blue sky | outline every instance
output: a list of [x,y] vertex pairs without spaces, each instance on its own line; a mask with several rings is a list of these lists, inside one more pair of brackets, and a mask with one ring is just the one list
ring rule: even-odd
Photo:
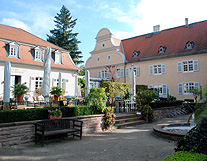
[[90,52],[95,48],[95,38],[99,30],[106,27],[110,29],[116,38],[122,39],[152,32],[153,26],[159,24],[161,30],[178,26],[184,25],[185,18],[189,18],[189,23],[205,20],[207,20],[207,14],[206,10],[207,2],[206,0],[112,0],[59,0],[0,0],[0,4],[1,8],[0,13],[0,23],[3,24],[16,27],[21,28],[45,40],[47,39],[46,34],[50,34],[50,30],[54,29],[54,18],[64,4],[69,9],[74,19],[77,18],[77,23],[73,31],[79,33],[78,38],[82,43],[78,45],[83,54],[83,60],[86,61],[90,56]]

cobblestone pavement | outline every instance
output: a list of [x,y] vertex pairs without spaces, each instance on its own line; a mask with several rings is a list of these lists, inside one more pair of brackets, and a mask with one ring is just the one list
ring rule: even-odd
[[189,115],[185,116],[181,116],[174,118],[165,118],[155,122],[129,127],[122,129],[118,129],[111,132],[104,132],[100,133],[90,134],[83,136],[82,140],[77,139],[73,139],[72,137],[63,138],[59,140],[51,140],[42,147],[38,144],[39,145],[34,145],[34,143],[14,146],[5,148],[0,148],[0,160],[5,161],[94,161],[92,160],[104,161],[159,161],[166,157],[166,156],[174,154],[174,146],[175,142],[158,137],[154,136],[152,127],[157,124],[176,123],[183,122],[187,122]]

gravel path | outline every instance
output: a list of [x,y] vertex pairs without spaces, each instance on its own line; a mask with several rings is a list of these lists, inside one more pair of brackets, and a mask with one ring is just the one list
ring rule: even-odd
[[111,132],[106,132],[100,133],[90,134],[83,136],[82,140],[74,139],[70,137],[59,140],[51,140],[48,144],[47,142],[43,148],[38,145],[31,144],[19,145],[0,149],[0,160],[5,161],[91,161],[95,160],[102,161],[154,161],[160,161],[167,156],[174,154],[174,146],[175,142],[164,139],[153,135],[153,131],[152,127],[157,124],[175,123],[182,122],[187,122],[189,116],[182,116],[174,118],[165,118],[153,123],[145,124],[129,127],[122,129],[118,129]]

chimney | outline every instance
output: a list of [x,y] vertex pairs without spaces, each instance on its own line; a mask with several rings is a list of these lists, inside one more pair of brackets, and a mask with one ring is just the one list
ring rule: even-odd
[[188,27],[188,18],[185,18],[185,26]]
[[155,33],[160,32],[160,25],[155,25],[157,26],[153,26],[153,32]]

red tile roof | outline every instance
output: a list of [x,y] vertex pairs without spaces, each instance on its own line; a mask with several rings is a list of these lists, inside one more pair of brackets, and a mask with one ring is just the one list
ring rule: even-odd
[[[51,47],[53,49],[58,49],[64,52],[62,54],[63,65],[61,64],[54,64],[52,60],[51,62],[52,62],[51,66],[53,67],[64,68],[75,70],[79,70],[73,63],[68,54],[67,51],[53,44],[48,42],[21,29],[8,26],[0,24],[0,39],[2,39],[14,41],[22,43],[24,43],[24,45],[20,44],[20,49],[21,59],[13,58],[6,57],[5,44],[3,41],[0,41],[0,60],[2,60],[22,63],[29,64],[39,65],[43,66],[43,62],[34,61],[30,52],[30,47],[25,44],[28,44],[37,46],[48,47],[48,46]],[[44,50],[43,53],[44,55]]]
[[[191,24],[186,27],[187,26],[182,26],[170,29],[167,29],[150,35],[148,34],[143,35],[122,40],[124,51],[120,46],[121,52],[123,52],[124,53],[128,62],[134,62],[149,59],[156,59],[158,58],[175,56],[191,54],[202,53],[207,52],[207,21],[201,21],[203,22],[199,22]],[[193,41],[195,46],[191,49],[185,49],[185,46],[188,41]],[[160,54],[158,54],[158,49],[159,51],[160,46],[164,46],[167,48],[165,52]],[[140,53],[138,57],[132,57],[134,51],[140,51]]]

